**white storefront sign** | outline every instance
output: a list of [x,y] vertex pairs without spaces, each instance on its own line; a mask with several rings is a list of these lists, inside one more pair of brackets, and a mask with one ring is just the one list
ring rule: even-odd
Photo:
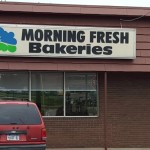
[[70,26],[54,26],[34,25],[30,25],[4,24],[0,24],[0,56],[36,57],[41,57],[74,58],[89,58],[112,59],[134,59],[136,56],[136,30],[127,28],[108,28],[92,27]]

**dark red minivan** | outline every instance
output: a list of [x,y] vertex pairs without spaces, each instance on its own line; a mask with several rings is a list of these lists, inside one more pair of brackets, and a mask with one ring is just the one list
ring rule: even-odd
[[45,150],[46,148],[46,131],[44,123],[42,117],[38,108],[35,103],[29,102],[25,102],[17,101],[19,102],[11,101],[0,101],[0,150]]

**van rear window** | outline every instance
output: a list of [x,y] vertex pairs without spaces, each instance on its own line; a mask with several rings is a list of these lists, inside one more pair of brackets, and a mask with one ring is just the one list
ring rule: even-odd
[[36,107],[34,105],[26,104],[3,104],[1,105],[0,106],[0,122],[1,126],[3,123],[3,125],[14,124],[31,125],[41,124],[41,119]]

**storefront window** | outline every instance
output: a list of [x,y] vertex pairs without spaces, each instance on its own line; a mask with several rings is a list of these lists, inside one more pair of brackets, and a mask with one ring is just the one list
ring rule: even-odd
[[31,79],[31,98],[38,106],[43,116],[63,116],[64,114],[63,110],[64,106],[64,104],[63,97],[64,99],[63,90],[63,73],[58,73],[40,72],[32,72]]
[[95,73],[66,73],[65,79],[65,83],[66,105],[66,116],[96,116],[97,114],[97,78]]
[[0,72],[0,100],[30,100],[27,98],[29,98],[28,81],[28,73],[26,72]]
[[40,110],[43,116],[97,116],[98,108],[97,85],[97,73],[82,73],[77,72],[73,73],[69,72],[64,73],[64,72],[31,72],[30,73],[26,72],[0,72],[0,100],[11,100],[32,101],[36,103]]

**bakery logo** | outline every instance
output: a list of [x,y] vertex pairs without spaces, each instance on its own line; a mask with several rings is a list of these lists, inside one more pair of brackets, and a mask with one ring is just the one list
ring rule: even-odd
[[16,47],[17,41],[14,37],[14,33],[13,32],[9,32],[5,31],[1,26],[0,28],[0,51],[5,52],[10,51],[8,52],[14,53],[15,52],[17,48]]

